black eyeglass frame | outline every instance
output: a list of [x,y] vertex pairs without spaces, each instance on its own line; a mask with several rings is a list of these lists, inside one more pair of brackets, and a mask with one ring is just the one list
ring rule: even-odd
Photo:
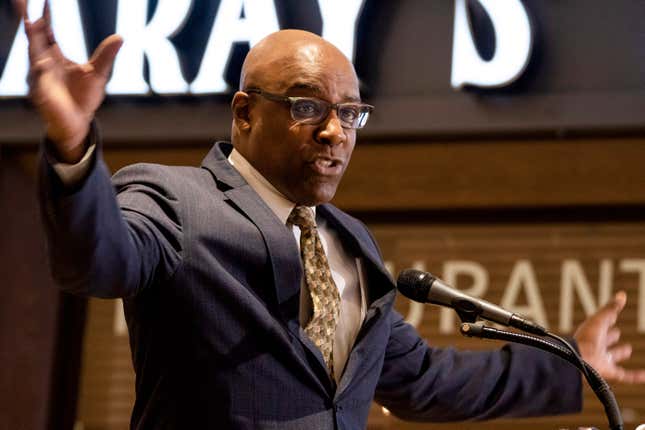
[[[280,95],[264,91],[258,88],[248,88],[243,92],[258,94],[272,101],[287,103],[290,107],[290,113],[293,120],[301,124],[316,125],[320,124],[325,121],[332,109],[336,111],[342,127],[346,129],[362,129],[366,124],[372,111],[374,110],[374,106],[360,102],[351,102],[331,103],[319,98],[314,97],[296,96],[290,96]],[[325,108],[325,113],[321,116],[319,120],[314,120],[310,121],[296,118],[293,111],[293,107],[295,103],[302,100],[312,100],[319,104]],[[344,106],[358,107],[359,113],[355,122],[356,126],[346,126],[341,118],[339,109]],[[362,115],[364,119],[361,120]]]

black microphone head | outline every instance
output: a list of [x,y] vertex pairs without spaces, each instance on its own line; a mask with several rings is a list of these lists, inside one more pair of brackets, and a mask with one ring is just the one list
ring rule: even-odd
[[404,269],[399,275],[397,279],[397,288],[403,295],[412,300],[417,302],[426,303],[428,302],[428,296],[431,286],[435,279],[431,274],[419,270],[411,269]]

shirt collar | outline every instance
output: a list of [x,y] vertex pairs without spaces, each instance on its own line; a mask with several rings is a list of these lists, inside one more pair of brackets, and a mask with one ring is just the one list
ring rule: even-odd
[[[285,225],[289,216],[296,204],[288,199],[280,192],[263,176],[255,169],[247,159],[246,160],[234,147],[228,158],[229,163],[233,166],[280,220]],[[315,207],[311,207],[314,213],[314,218],[316,213]]]

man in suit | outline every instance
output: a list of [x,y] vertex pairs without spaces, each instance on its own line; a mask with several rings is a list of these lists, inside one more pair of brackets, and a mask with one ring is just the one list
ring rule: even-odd
[[[92,117],[103,99],[109,71],[122,41],[117,35],[106,38],[86,65],[75,65],[63,57],[52,35],[46,10],[42,19],[32,23],[24,16],[30,47],[32,98],[47,126],[42,165],[42,202],[54,277],[65,291],[97,297],[123,297],[137,379],[132,429],[214,428],[347,429],[364,428],[373,397],[405,419],[441,421],[573,412],[581,407],[581,381],[577,372],[558,359],[516,345],[497,351],[472,353],[429,347],[392,307],[395,291],[373,238],[363,224],[329,204],[349,162],[358,130],[366,122],[372,107],[361,101],[354,67],[338,49],[314,34],[293,30],[274,33],[253,47],[244,63],[239,90],[232,99],[232,143],[217,143],[198,168],[141,164],[128,167],[110,178],[101,156],[101,142]],[[581,326],[575,336],[583,357],[610,380],[645,381],[644,372],[628,372],[617,364],[631,354],[628,345],[615,346],[619,335],[613,325],[626,300],[622,293]]]

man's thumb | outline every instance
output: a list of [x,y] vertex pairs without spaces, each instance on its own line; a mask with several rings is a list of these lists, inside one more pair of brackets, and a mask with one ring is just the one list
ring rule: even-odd
[[94,68],[97,73],[107,78],[108,77],[113,65],[117,54],[123,43],[123,40],[121,36],[114,34],[103,40],[94,52],[89,62]]

